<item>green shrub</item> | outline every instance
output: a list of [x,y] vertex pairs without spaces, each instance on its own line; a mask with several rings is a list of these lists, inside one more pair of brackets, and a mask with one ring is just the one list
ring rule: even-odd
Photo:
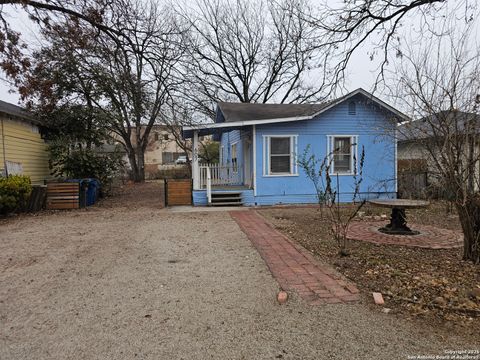
[[10,176],[0,178],[0,214],[6,214],[20,210],[24,210],[32,190],[30,177],[19,175],[12,175]]
[[50,156],[50,167],[54,176],[60,178],[76,179],[89,178],[95,178],[100,180],[102,187],[108,187],[116,176],[120,173],[122,166],[123,168],[122,154],[117,151],[113,153],[99,153],[91,149],[71,148],[64,142],[58,140],[54,142],[52,141],[49,148]]

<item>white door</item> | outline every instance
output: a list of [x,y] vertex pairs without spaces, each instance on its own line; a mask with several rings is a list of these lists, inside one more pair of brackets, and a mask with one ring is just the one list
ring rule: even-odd
[[244,161],[244,185],[250,187],[251,187],[252,183],[251,164],[251,141],[247,138],[244,142],[244,155],[243,153]]

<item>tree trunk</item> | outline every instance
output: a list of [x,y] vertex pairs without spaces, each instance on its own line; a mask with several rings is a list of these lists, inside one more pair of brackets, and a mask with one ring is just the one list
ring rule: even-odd
[[476,264],[480,264],[480,199],[476,198],[466,200],[465,203],[457,203],[456,206],[463,232],[464,236],[464,244],[463,259],[471,261]]
[[131,168],[132,174],[132,179],[136,182],[141,182],[143,181],[138,166],[136,151],[131,144],[126,144],[128,145],[124,145]]
[[145,180],[145,171],[144,156],[144,152],[141,146],[137,146],[136,151],[136,156],[137,164],[136,169],[137,167],[137,172],[135,175],[135,182],[144,182]]

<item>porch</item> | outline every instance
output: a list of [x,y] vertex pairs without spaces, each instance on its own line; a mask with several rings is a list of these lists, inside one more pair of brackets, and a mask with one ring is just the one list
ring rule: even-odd
[[[192,140],[192,168],[193,190],[193,205],[247,205],[254,204],[254,178],[255,158],[254,129],[249,127],[241,129],[222,129],[211,132],[205,130],[193,130],[191,134]],[[219,158],[218,163],[205,163],[201,161],[199,136],[210,132],[214,140],[219,141]]]
[[198,189],[194,190],[193,195],[193,201],[194,205],[222,206],[236,206],[251,205],[253,202],[253,190],[248,181],[245,181],[245,174],[244,169],[236,164],[205,164],[199,164],[199,184]]

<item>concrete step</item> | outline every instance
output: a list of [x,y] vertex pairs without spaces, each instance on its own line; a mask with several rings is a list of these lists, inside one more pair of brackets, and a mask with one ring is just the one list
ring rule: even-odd
[[213,202],[209,205],[214,206],[243,206],[243,202]]

